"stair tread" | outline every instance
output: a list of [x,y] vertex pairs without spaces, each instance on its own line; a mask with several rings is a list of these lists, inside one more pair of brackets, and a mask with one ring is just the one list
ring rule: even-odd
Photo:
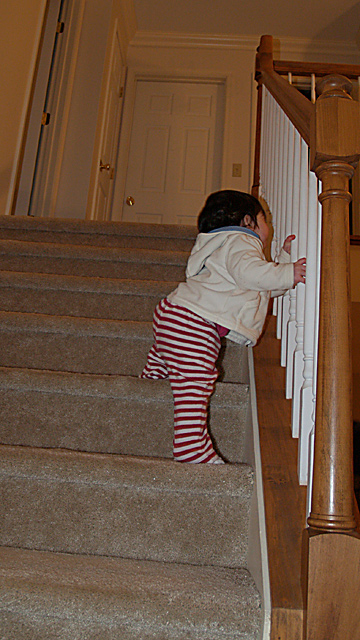
[[[0,548],[1,602],[2,616],[21,611],[23,618],[34,626],[43,624],[42,612],[46,606],[49,635],[40,636],[50,640],[55,629],[60,628],[65,634],[56,637],[67,639],[67,629],[77,633],[85,629],[85,637],[92,640],[92,632],[103,631],[103,639],[133,640],[140,637],[144,640],[182,640],[186,637],[196,640],[252,640],[257,637],[261,624],[261,608],[259,595],[252,579],[246,570],[191,566],[112,558],[79,556],[4,548]],[[81,636],[71,635],[75,640]]]
[[[172,458],[173,416],[173,400],[169,382],[145,380],[125,375],[83,374],[43,370],[0,367],[0,389],[2,396],[2,420],[0,424],[0,439],[4,444],[25,445],[37,447],[64,447],[74,451],[100,452]],[[218,383],[210,402],[210,428],[218,449],[226,459],[232,462],[242,462],[245,454],[245,438],[248,391],[247,384]]]
[[55,480],[76,485],[89,484],[117,487],[140,488],[145,491],[153,493],[185,493],[190,496],[212,495],[250,498],[253,482],[253,472],[251,466],[245,463],[237,464],[218,465],[202,464],[194,465],[180,463],[167,459],[69,451],[65,449],[54,449],[0,445],[0,476],[44,480]]
[[[0,366],[86,373],[136,376],[140,374],[146,361],[148,352],[153,342],[153,333],[151,321],[117,320],[76,316],[63,316],[35,313],[0,311],[0,337],[3,347],[0,351]],[[219,380],[238,383],[248,382],[246,348],[223,338],[220,354],[217,365],[220,373]]]
[[[220,465],[201,464],[191,465],[157,458],[77,452],[60,449],[50,449],[1,445],[0,450],[0,485],[2,494],[0,544],[8,546],[60,552],[91,554],[203,565],[239,567],[246,567],[250,503],[253,487],[253,470],[248,464]],[[14,503],[18,505],[16,512],[11,507]],[[206,530],[206,546],[202,546]]]
[[167,251],[171,249],[189,252],[193,246],[197,232],[195,227],[186,227],[174,225],[141,224],[135,223],[89,221],[66,218],[62,219],[36,218],[12,216],[0,216],[0,238],[30,242],[45,242],[83,246],[150,248]]
[[28,333],[32,332],[43,333],[60,333],[74,335],[99,336],[118,338],[126,337],[141,340],[147,340],[151,339],[153,335],[151,321],[116,320],[100,318],[89,318],[78,316],[60,316],[44,314],[20,312],[4,311],[0,311],[0,329],[3,331]]
[[[163,401],[173,403],[169,380],[148,380],[137,377],[116,375],[78,373],[16,368],[0,367],[0,387],[3,391],[11,389],[24,390],[30,389],[46,391],[52,390],[58,393],[73,395],[115,397],[124,396],[128,399],[140,397],[142,401],[155,402]],[[247,399],[248,386],[237,382],[231,384],[218,382],[213,396],[217,404],[227,406],[236,406]]]
[[[3,496],[0,537],[0,624],[6,637],[72,640],[244,640],[258,639],[262,622],[261,599],[247,567],[248,535],[254,480],[253,468],[246,463],[245,430],[248,384],[218,382],[211,401],[210,423],[216,445],[233,464],[219,465],[188,465],[171,460],[173,398],[168,380],[152,381],[135,377],[152,337],[151,317],[155,303],[177,286],[197,234],[196,228],[166,225],[0,216],[0,264],[4,311],[0,311],[0,325],[5,355],[0,371],[0,389],[4,397],[0,474]],[[104,363],[113,350],[114,358],[135,360],[127,375],[103,373]],[[229,342],[223,357],[224,368],[247,351]],[[99,373],[92,373],[89,363],[100,350]],[[74,367],[74,372],[63,370],[62,353]],[[85,351],[88,360],[76,359],[77,350]],[[24,353],[23,359],[16,358],[16,348]],[[38,355],[31,363],[31,351]]]
[[11,287],[12,289],[21,288],[26,288],[40,290],[57,290],[106,293],[136,295],[142,296],[147,295],[158,296],[160,297],[167,294],[178,285],[178,282],[168,281],[138,280],[89,276],[66,275],[39,273],[16,272],[14,271],[1,271],[0,287],[6,288]]
[[82,233],[86,235],[92,234],[97,235],[112,235],[131,236],[176,238],[195,239],[197,232],[196,228],[192,226],[163,224],[137,223],[106,221],[95,221],[66,218],[36,218],[28,216],[0,216],[0,229],[19,229],[43,231],[51,231],[59,233]]
[[119,247],[111,247],[81,246],[77,245],[15,240],[4,240],[0,238],[0,255],[12,255],[40,257],[62,258],[66,259],[79,260],[116,261],[143,263],[153,263],[165,265],[177,265],[182,266],[186,264],[189,253],[184,251],[172,251],[136,248],[131,249]]

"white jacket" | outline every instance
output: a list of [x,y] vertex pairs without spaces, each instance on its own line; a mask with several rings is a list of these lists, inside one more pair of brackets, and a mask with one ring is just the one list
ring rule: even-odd
[[264,256],[262,242],[255,232],[241,227],[226,227],[209,233],[202,233],[198,235],[187,264],[186,281],[182,283],[166,298],[171,302],[190,310],[209,321],[222,325],[231,331],[226,336],[236,342],[248,345],[255,345],[261,333],[266,316],[270,293],[277,296],[294,286],[294,266],[286,252],[282,251],[278,260],[288,264],[281,264],[267,261]]

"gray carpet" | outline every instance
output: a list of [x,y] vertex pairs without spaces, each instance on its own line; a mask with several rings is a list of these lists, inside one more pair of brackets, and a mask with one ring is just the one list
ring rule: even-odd
[[193,228],[165,226],[4,217],[0,219],[0,389],[1,397],[0,448],[1,521],[0,530],[0,640],[111,640],[257,640],[261,629],[261,601],[247,566],[249,520],[254,478],[252,469],[244,461],[248,404],[247,351],[236,345],[223,343],[219,364],[221,377],[210,403],[210,428],[219,451],[232,465],[185,465],[172,461],[172,430],[173,404],[168,382],[138,379],[151,343],[151,319],[154,306],[183,277],[185,264],[195,236]]

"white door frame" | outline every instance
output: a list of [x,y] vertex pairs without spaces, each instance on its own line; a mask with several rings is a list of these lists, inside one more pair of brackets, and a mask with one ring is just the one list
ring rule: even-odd
[[119,148],[120,126],[122,118],[123,109],[123,105],[125,97],[125,86],[127,70],[125,58],[121,45],[121,36],[119,26],[119,20],[116,18],[112,32],[111,51],[110,58],[111,62],[108,66],[106,81],[106,98],[101,117],[100,136],[96,152],[94,155],[95,159],[96,171],[94,177],[91,181],[89,189],[88,201],[86,219],[96,219],[95,212],[97,193],[97,189],[99,177],[99,167],[101,160],[101,155],[104,141],[106,120],[108,105],[112,67],[112,62],[116,43],[117,36],[120,44],[120,52],[122,64],[122,75],[123,95],[117,118],[116,129],[114,136],[115,145],[117,145],[114,155],[113,162],[115,170],[115,174],[113,179],[114,183],[110,204],[110,217],[112,209],[112,201],[114,197],[115,188],[118,173],[117,169]]
[[135,104],[137,81],[187,82],[194,83],[211,83],[224,85],[225,99],[222,158],[221,185],[224,185],[224,177],[227,173],[228,164],[227,160],[228,156],[228,111],[229,107],[228,102],[229,84],[231,81],[231,74],[225,75],[216,74],[209,72],[202,75],[186,73],[176,74],[177,73],[161,74],[150,73],[146,70],[139,69],[135,71],[129,68],[127,77],[124,101],[122,124],[121,128],[118,160],[115,181],[115,185],[111,220],[116,221],[121,221],[124,200],[132,127]]

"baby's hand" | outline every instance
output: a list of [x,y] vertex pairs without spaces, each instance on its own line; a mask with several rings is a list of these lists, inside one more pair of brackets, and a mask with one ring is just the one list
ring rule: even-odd
[[301,283],[305,283],[306,267],[306,258],[301,258],[295,262],[294,265],[294,286],[301,282]]
[[284,242],[283,246],[283,250],[289,254],[290,254],[291,248],[291,243],[295,238],[296,236],[292,234],[292,235],[287,236],[287,237]]

